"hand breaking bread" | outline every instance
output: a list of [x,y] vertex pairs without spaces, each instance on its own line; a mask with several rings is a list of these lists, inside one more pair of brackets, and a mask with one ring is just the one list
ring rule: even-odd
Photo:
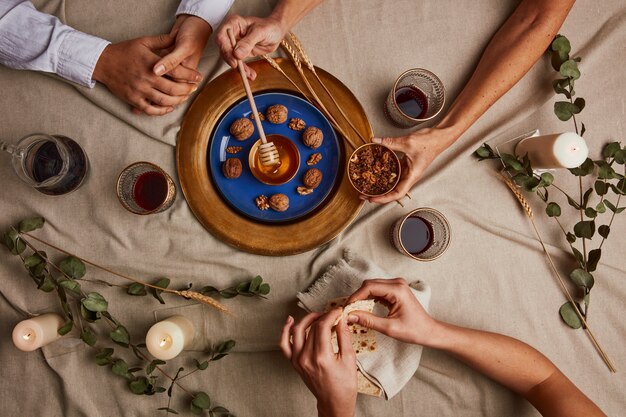
[[[376,351],[376,339],[374,331],[356,324],[349,325],[352,335],[352,346],[358,356]],[[341,320],[352,312],[358,310],[360,311],[373,312],[375,300],[365,300],[357,301],[346,306],[347,297],[340,297],[342,298],[333,299],[329,301],[326,308],[326,312],[338,307],[343,309],[342,313],[335,323],[335,326]],[[382,396],[382,389],[372,382],[358,369],[357,376],[357,380],[358,392],[364,394],[378,397]],[[332,331],[331,342],[333,346],[333,350],[336,354],[338,350],[336,331]]]

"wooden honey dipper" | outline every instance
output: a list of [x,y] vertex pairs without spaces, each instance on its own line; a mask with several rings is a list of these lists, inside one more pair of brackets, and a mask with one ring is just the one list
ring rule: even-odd
[[[259,147],[259,155],[261,164],[267,166],[271,166],[280,164],[280,160],[278,150],[273,142],[268,142],[264,131],[250,86],[248,81],[242,61],[237,58],[237,64],[244,88],[250,104],[254,118],[260,137],[262,143]],[[236,42],[232,31],[229,27],[227,31],[232,47],[235,48]]]

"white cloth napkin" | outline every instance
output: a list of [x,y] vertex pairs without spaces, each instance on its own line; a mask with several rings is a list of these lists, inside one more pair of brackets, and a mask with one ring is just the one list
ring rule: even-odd
[[[383,390],[385,398],[389,399],[396,395],[409,380],[418,368],[423,348],[419,345],[407,344],[377,333],[377,351],[359,356],[357,360],[359,368],[366,376]],[[308,290],[297,294],[298,305],[307,311],[324,311],[329,300],[336,298],[350,295],[359,288],[364,280],[378,278],[391,278],[378,267],[346,251],[343,259],[328,269]],[[427,311],[431,294],[431,288],[421,281],[414,281],[410,285],[416,298]],[[377,303],[374,313],[380,316],[385,316],[388,310],[383,306]],[[405,277],[409,282],[411,277]]]

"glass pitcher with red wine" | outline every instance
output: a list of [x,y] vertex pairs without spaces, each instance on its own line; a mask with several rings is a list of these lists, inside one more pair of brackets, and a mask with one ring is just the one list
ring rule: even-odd
[[37,190],[48,195],[60,195],[69,193],[77,189],[83,182],[88,172],[89,166],[87,155],[79,144],[70,138],[59,135],[50,135],[38,133],[23,137],[15,145],[0,140],[0,150],[11,154],[13,168],[19,178]]

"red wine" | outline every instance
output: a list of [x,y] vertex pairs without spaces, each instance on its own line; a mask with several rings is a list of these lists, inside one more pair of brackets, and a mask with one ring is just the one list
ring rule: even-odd
[[[49,185],[38,187],[37,190],[45,194],[52,195],[62,195],[73,191],[79,187],[86,177],[88,170],[88,159],[86,154],[79,144],[67,137],[59,135],[53,136],[62,144],[58,145],[52,141],[46,141],[37,148],[33,150],[32,155],[27,156],[25,167],[33,180],[40,183],[59,175],[59,178],[53,181]],[[63,146],[64,150],[60,152],[58,146]]]
[[419,89],[413,86],[409,86],[405,87],[401,87],[395,91],[395,100],[400,110],[406,115],[412,118],[417,119],[425,118],[428,111],[428,103],[427,96]]
[[403,224],[400,233],[400,239],[406,251],[414,255],[419,255],[428,249],[433,244],[433,229],[431,224],[420,217],[412,216],[406,219]]
[[46,141],[37,149],[32,160],[32,167],[31,167],[33,179],[38,182],[42,182],[59,174],[63,165],[63,160],[55,143],[51,141]]
[[133,192],[135,203],[144,210],[151,211],[155,210],[166,200],[168,193],[168,183],[164,175],[155,171],[149,171],[139,176],[134,186]]

